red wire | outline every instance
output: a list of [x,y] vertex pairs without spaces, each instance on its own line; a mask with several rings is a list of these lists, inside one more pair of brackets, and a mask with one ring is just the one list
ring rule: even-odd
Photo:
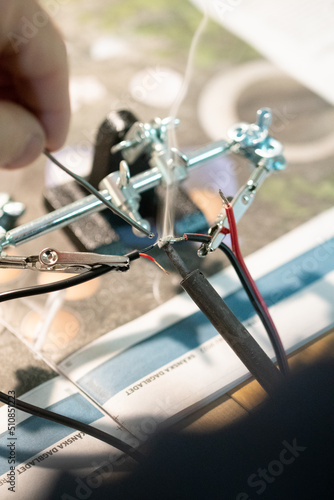
[[[232,245],[232,249],[240,265],[244,272],[255,295],[262,306],[263,310],[272,326],[273,332],[275,335],[277,340],[281,347],[283,352],[285,352],[282,342],[276,327],[265,302],[257,286],[248,269],[244,260],[240,249],[236,223],[235,219],[232,205],[228,203],[225,208],[230,230],[231,241]],[[288,363],[285,357],[286,368],[288,368]]]
[[146,258],[153,262],[163,271],[167,274],[169,274],[167,270],[166,270],[151,256],[147,254],[143,253],[139,253],[139,256],[145,258]]
[[139,253],[139,256],[145,258],[146,258],[152,261],[152,262],[156,263],[156,260],[151,256],[147,254],[143,253]]

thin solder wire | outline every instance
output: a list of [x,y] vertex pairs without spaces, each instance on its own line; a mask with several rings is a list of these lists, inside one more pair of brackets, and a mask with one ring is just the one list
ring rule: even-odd
[[[173,148],[177,149],[177,141],[174,123],[180,107],[188,92],[194,66],[194,59],[200,39],[206,27],[209,18],[207,5],[203,4],[204,11],[203,16],[193,36],[190,47],[187,59],[186,67],[181,87],[177,95],[175,100],[170,109],[169,115],[171,118],[171,126],[167,130],[168,151],[171,152],[172,147]],[[175,192],[174,183],[172,185],[166,187],[166,195],[163,213],[162,238],[174,234],[174,196]],[[172,159],[170,156],[168,159],[172,167]]]
[[66,167],[53,156],[49,151],[45,150],[44,153],[51,161],[74,179],[77,183],[83,187],[89,192],[95,196],[114,213],[120,217],[125,221],[143,233],[150,238],[154,238],[154,234],[145,228],[136,221],[123,212],[119,210],[96,189],[87,181],[84,178],[73,172]]

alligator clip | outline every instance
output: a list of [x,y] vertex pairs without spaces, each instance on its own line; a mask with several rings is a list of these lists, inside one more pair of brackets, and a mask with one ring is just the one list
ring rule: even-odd
[[0,268],[9,268],[28,269],[40,271],[45,271],[69,273],[81,273],[102,265],[106,265],[111,267],[113,271],[125,271],[129,269],[129,258],[124,256],[102,255],[94,253],[82,252],[61,252],[51,248],[46,248],[37,255],[25,257],[21,256],[10,256],[3,254],[0,257]]

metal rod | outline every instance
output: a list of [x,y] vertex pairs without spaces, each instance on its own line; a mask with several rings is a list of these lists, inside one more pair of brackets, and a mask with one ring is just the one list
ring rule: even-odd
[[[93,194],[86,197],[65,206],[50,213],[40,217],[32,221],[17,227],[7,232],[0,241],[0,245],[3,249],[8,246],[16,246],[29,241],[37,237],[48,233],[54,230],[59,229],[84,216],[92,214],[102,210],[106,207]],[[110,200],[110,196],[107,190],[104,190],[100,192],[105,198]]]
[[[93,195],[88,196],[65,206],[52,212],[7,232],[5,236],[0,237],[0,249],[9,246],[17,246],[38,237],[65,226],[85,216],[104,210],[105,208],[102,202]],[[202,163],[215,157],[226,153],[229,149],[229,143],[223,140],[206,146],[195,151],[188,156],[188,167],[192,169],[197,167]],[[130,182],[135,190],[140,193],[159,185],[162,179],[162,175],[158,168],[154,167],[132,177]],[[108,201],[112,201],[109,193],[106,189],[99,192]]]
[[201,164],[210,160],[216,157],[227,153],[230,149],[230,143],[224,140],[220,140],[205,146],[199,149],[188,155],[188,167],[192,168],[200,166]]
[[130,181],[134,189],[139,193],[146,191],[159,185],[162,179],[162,175],[158,168],[155,167],[150,169],[136,175],[132,177]]

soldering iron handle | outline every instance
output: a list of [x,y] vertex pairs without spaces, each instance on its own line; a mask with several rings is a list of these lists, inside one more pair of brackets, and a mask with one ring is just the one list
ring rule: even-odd
[[267,393],[271,394],[277,386],[283,380],[283,376],[260,346],[244,326],[235,316],[203,274],[198,270],[194,270],[186,275],[181,283],[182,288],[186,291],[199,308],[207,317],[212,324],[233,350],[251,373],[258,381]]

